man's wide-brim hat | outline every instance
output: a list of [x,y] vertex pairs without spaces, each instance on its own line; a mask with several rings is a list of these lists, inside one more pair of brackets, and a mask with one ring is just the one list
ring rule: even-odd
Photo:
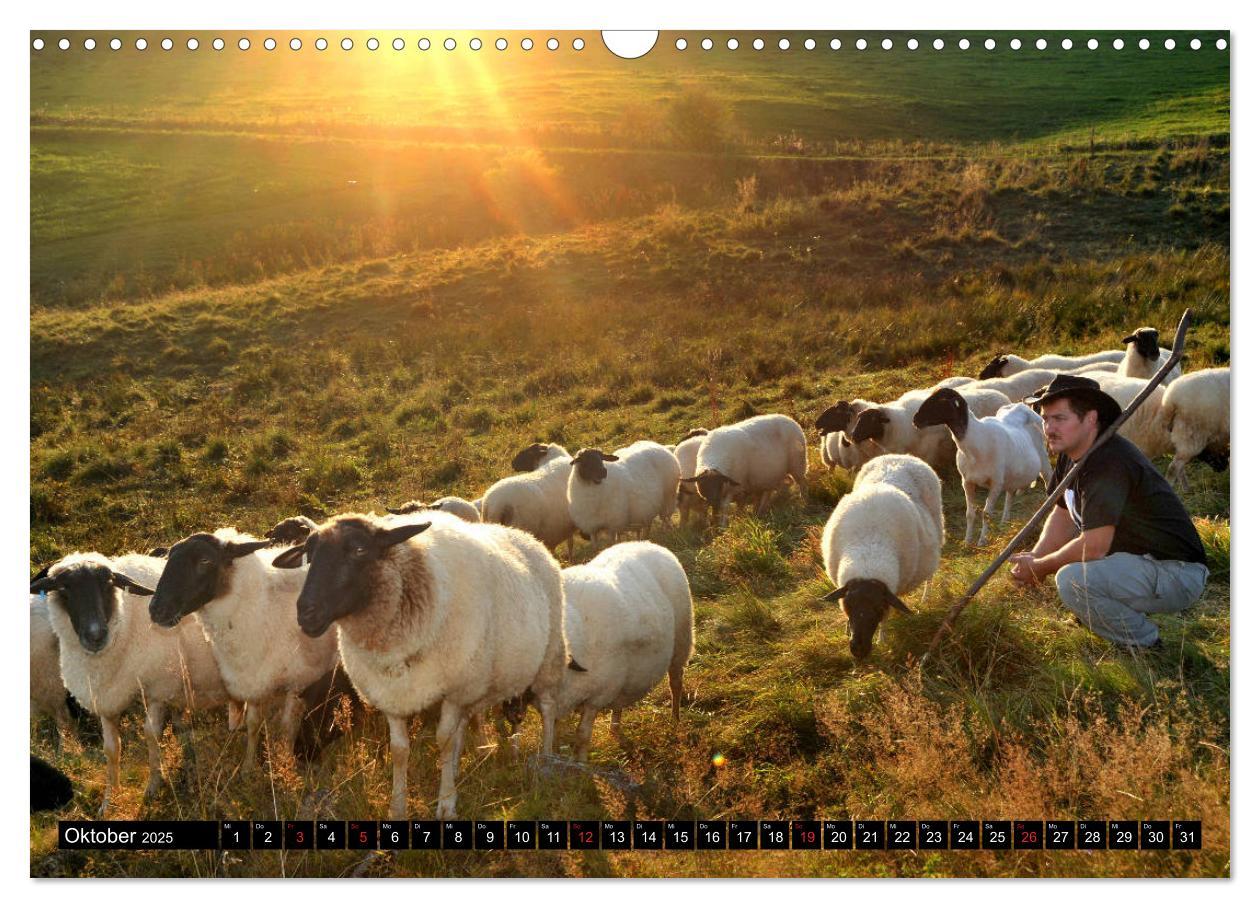
[[1119,417],[1121,410],[1119,403],[1100,388],[1098,382],[1083,376],[1064,374],[1059,374],[1046,386],[1040,389],[1034,396],[1028,398],[1024,401],[1039,412],[1043,405],[1059,398],[1071,398],[1098,412],[1098,422],[1100,431],[1110,425]]

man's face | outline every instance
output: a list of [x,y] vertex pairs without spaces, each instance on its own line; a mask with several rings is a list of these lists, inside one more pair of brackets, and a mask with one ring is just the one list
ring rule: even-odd
[[1067,399],[1059,398],[1042,406],[1042,416],[1044,423],[1044,432],[1050,452],[1057,454],[1075,451],[1088,441],[1097,424],[1097,411],[1088,411],[1082,420],[1071,408]]

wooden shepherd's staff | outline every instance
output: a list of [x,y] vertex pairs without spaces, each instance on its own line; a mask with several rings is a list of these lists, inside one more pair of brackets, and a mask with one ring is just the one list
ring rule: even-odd
[[1169,358],[1150,380],[1148,384],[1122,412],[1112,424],[1099,434],[1095,442],[1082,458],[1074,464],[1030,520],[976,580],[962,597],[952,606],[923,656],[921,665],[932,655],[960,613],[998,570],[1029,538],[1094,452],[1111,438],[1177,364],[1183,356],[1185,340],[1192,313],[1188,308],[1180,320]]

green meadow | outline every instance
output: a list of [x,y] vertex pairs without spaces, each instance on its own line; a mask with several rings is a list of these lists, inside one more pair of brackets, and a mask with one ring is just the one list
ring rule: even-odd
[[[32,876],[550,875],[555,876],[1225,876],[1230,874],[1230,476],[1193,463],[1186,502],[1202,533],[1214,573],[1202,602],[1183,614],[1157,617],[1166,647],[1154,654],[1120,652],[1067,620],[1050,585],[1029,593],[996,578],[965,613],[935,661],[917,664],[947,609],[1023,523],[1013,520],[982,550],[962,545],[962,489],[946,475],[947,541],[940,572],[863,665],[854,665],[818,552],[822,525],[852,478],[821,466],[813,419],[837,398],[889,399],[953,374],[975,375],[994,353],[1092,352],[1149,323],[1169,338],[1183,309],[1194,309],[1187,368],[1230,363],[1229,55],[1211,46],[1163,50],[1163,33],[1090,52],[1076,33],[1073,50],[1005,48],[931,47],[855,50],[856,34],[842,33],[843,47],[768,47],[700,50],[675,51],[672,32],[643,61],[617,61],[587,32],[583,52],[509,49],[458,50],[389,48],[315,48],[263,50],[259,32],[250,51],[160,48],[57,52],[31,52],[31,569],[79,549],[121,554],[228,524],[257,534],[296,512],[318,518],[452,493],[475,499],[531,441],[614,448],[644,437],[672,444],[691,429],[779,411],[807,426],[812,448],[806,495],[784,494],[764,518],[736,520],[720,532],[676,525],[653,534],[683,560],[695,595],[697,633],[680,723],[671,722],[666,684],[625,714],[623,741],[597,722],[590,771],[537,761],[538,719],[527,720],[521,759],[494,741],[465,750],[460,815],[481,818],[1203,819],[1204,850],[1175,852],[539,853],[59,853],[54,817],[31,817]],[[165,792],[147,804],[140,715],[126,718],[119,817],[363,818],[384,816],[389,792],[388,728],[378,713],[312,763],[241,778],[243,740],[218,713],[183,719],[167,732]],[[63,817],[93,817],[103,789],[104,755],[90,733],[56,748],[51,725],[33,719],[30,746],[73,778],[77,797]],[[430,817],[438,788],[432,725],[416,720],[409,808]],[[1015,512],[1025,518],[1039,501],[1024,495]]]

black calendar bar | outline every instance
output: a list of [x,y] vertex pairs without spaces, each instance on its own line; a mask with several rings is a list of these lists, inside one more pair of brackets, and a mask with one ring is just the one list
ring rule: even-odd
[[58,821],[58,848],[70,850],[98,849],[273,850],[527,850],[690,851],[694,850],[865,851],[906,850],[1128,850],[1151,852],[1202,848],[1202,823],[1194,820],[794,820],[711,820],[451,821],[234,820],[214,821]]

